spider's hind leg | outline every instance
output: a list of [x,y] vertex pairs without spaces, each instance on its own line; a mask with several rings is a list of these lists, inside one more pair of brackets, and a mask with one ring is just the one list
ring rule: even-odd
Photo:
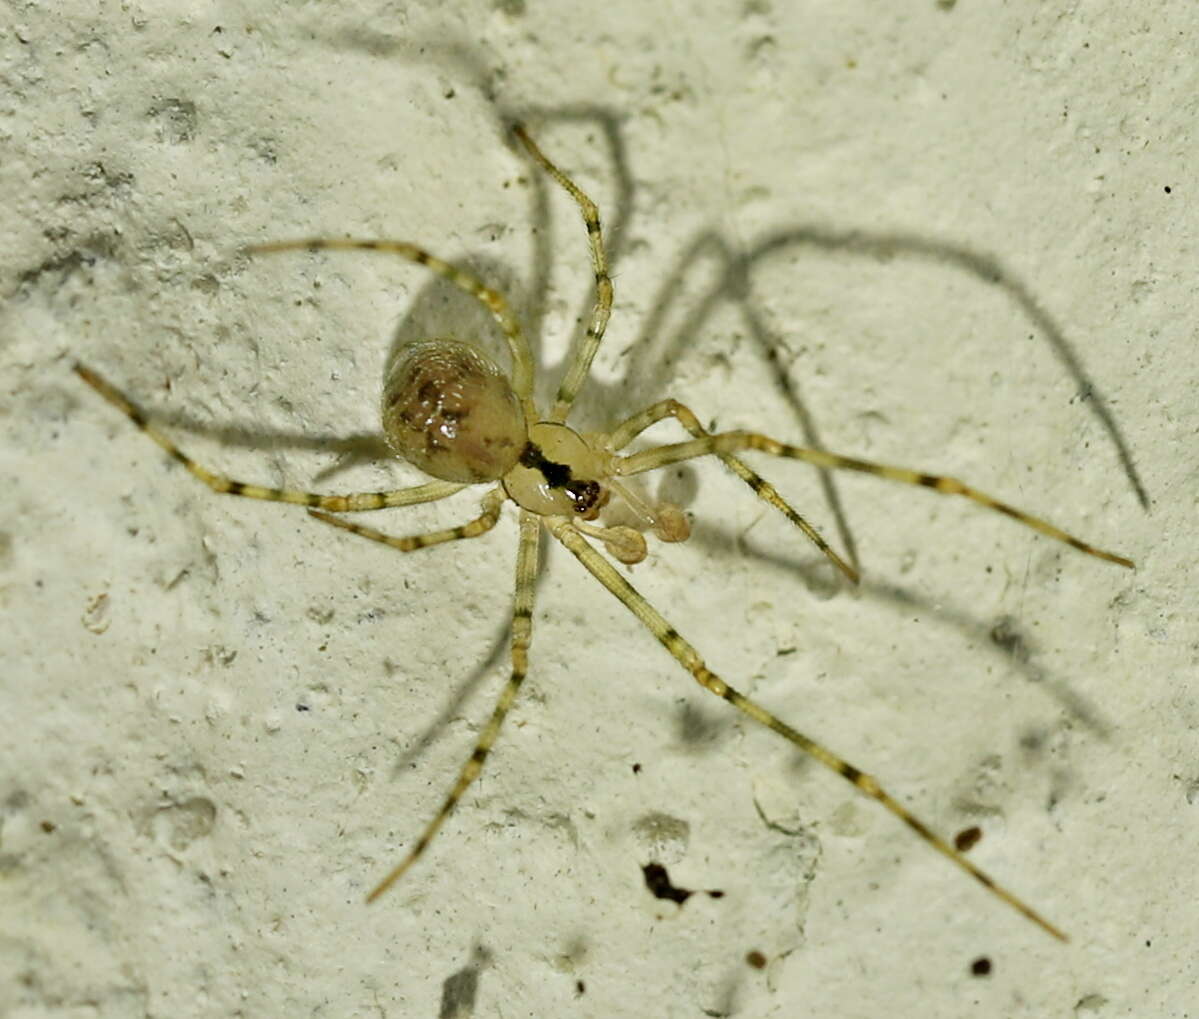
[[564,519],[547,519],[546,524],[552,533],[600,583],[622,602],[702,687],[727,701],[748,717],[772,730],[850,783],[862,793],[876,800],[930,846],[972,877],[992,893],[1057,939],[1068,940],[1061,931],[1011,892],[996,882],[884,790],[876,780],[811,738],[783,722],[758,704],[741,694],[708,668],[698,653],[636,589]]
[[308,510],[309,514],[320,521],[370,540],[384,544],[403,552],[413,551],[442,543],[482,536],[493,529],[498,520],[502,505],[506,497],[502,489],[497,486],[484,497],[481,514],[466,523],[454,527],[402,537],[394,537],[372,528],[317,510]]
[[424,266],[477,300],[489,311],[503,332],[507,341],[512,362],[512,387],[526,405],[526,412],[532,412],[531,401],[534,371],[532,356],[527,340],[502,293],[486,285],[472,274],[407,241],[361,239],[307,238],[299,240],[272,242],[246,246],[243,250],[251,255],[298,251],[342,250],[374,252],[393,255]]
[[508,680],[504,686],[470,756],[462,768],[457,780],[439,809],[408,853],[375,887],[367,896],[368,903],[378,899],[420,858],[473,781],[477,778],[525,678],[532,633],[532,615],[540,533],[540,518],[523,510],[520,516],[520,543],[518,547],[511,645],[512,669]]

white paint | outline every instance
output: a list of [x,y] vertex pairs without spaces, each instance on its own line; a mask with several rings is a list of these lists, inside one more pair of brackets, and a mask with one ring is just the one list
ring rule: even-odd
[[[219,16],[180,15],[165,5],[22,9],[0,36],[8,99],[0,127],[4,532],[0,561],[7,653],[2,683],[5,899],[0,1012],[15,1015],[439,1015],[445,981],[483,949],[474,1015],[924,1015],[1180,1015],[1193,1000],[1195,702],[1194,94],[1195,8],[1183,2],[980,5],[708,4],[702,17],[660,4],[524,5],[226,5]],[[404,557],[320,528],[297,509],[217,499],[177,469],[68,371],[83,356],[169,422],[242,429],[254,442],[240,449],[176,427],[184,447],[246,479],[371,488],[411,476],[362,466],[321,479],[337,459],[273,437],[370,433],[388,338],[410,315],[457,333],[466,313],[416,268],[364,256],[238,258],[237,244],[314,233],[400,236],[504,282],[530,279],[531,229],[549,230],[554,269],[543,309],[549,363],[586,307],[588,249],[573,207],[551,192],[552,222],[534,222],[530,165],[501,141],[500,118],[515,111],[618,227],[617,174],[599,123],[561,118],[585,106],[612,117],[635,188],[617,243],[615,316],[595,376],[614,381],[689,243],[705,228],[744,251],[775,231],[905,237],[889,262],[834,247],[788,246],[751,270],[752,307],[829,448],[956,474],[1139,561],[1135,575],[1092,561],[972,508],[868,479],[837,479],[868,578],[861,595],[831,595],[809,549],[712,464],[688,474],[698,535],[687,547],[658,549],[633,577],[729,679],[871,772],[939,830],[984,824],[974,857],[1074,936],[1061,947],[961,877],[877,808],[813,767],[794,775],[789,749],[709,702],[615,603],[558,553],[540,590],[530,685],[485,773],[416,872],[376,908],[360,900],[427,821],[472,743],[505,668],[479,665],[503,635],[515,534],[510,518],[482,543]],[[801,435],[737,309],[726,302],[692,325],[668,389],[723,425]],[[1119,421],[1154,505],[1144,514],[1103,430],[1013,289],[985,284],[953,251],[995,261],[1051,319]],[[641,888],[642,818],[656,811],[687,822],[670,864],[678,883],[727,892],[674,909]],[[798,465],[762,465],[765,472],[838,542],[818,483]],[[472,514],[471,497],[370,522],[400,534]],[[696,315],[713,270],[702,262],[679,289],[658,336]],[[1035,648],[1025,670],[990,645],[987,630],[1006,615]],[[595,385],[580,409],[597,424],[629,410],[626,390]],[[715,732],[690,750],[678,734],[683,703]],[[1104,739],[1065,707],[1071,696],[1110,723]],[[987,981],[967,974],[980,954],[996,963]],[[772,956],[764,974],[742,961],[751,948]],[[1018,750],[1028,733],[1047,734],[1043,753]]]

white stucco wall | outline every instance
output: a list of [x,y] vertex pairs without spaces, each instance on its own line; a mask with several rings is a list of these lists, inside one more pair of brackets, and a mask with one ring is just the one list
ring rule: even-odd
[[[1199,791],[1195,513],[1196,8],[1188,2],[910,3],[546,4],[216,4],[207,16],[170,4],[9,5],[0,21],[0,382],[0,584],[6,648],[0,683],[0,1014],[8,1016],[1185,1016],[1199,998],[1193,954]],[[940,832],[983,827],[973,858],[1071,934],[1064,947],[985,894],[873,804],[704,694],[562,550],[550,550],[536,615],[531,678],[487,769],[416,871],[376,907],[361,901],[440,804],[503,680],[515,529],[511,512],[487,540],[405,556],[324,529],[295,508],[217,498],[176,467],[69,371],[80,357],[135,395],[194,454],[242,479],[344,491],[414,482],[410,469],[366,464],[382,363],[396,331],[465,334],[475,315],[415,267],[364,256],[241,258],[238,244],[312,234],[414,239],[508,287],[552,372],[590,298],[586,240],[573,208],[503,141],[502,123],[515,115],[601,205],[615,257],[615,314],[580,419],[593,428],[670,393],[713,422],[960,477],[1138,561],[1135,574],[1085,557],[978,508],[868,478],[832,478],[843,523],[811,470],[753,460],[839,548],[852,536],[866,577],[860,591],[835,590],[811,549],[712,462],[665,482],[696,518],[692,542],[656,549],[632,577],[730,681],[872,774]],[[369,521],[397,535],[471,516],[474,495]],[[726,892],[676,906],[650,898],[638,868],[654,855],[682,886]],[[742,290],[720,284],[714,242],[751,257]],[[1113,435],[1123,442],[1151,506],[1145,510]]]

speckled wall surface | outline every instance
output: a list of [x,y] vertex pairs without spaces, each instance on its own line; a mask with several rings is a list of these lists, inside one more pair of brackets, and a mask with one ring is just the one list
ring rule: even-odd
[[[8,4],[0,21],[0,594],[5,648],[0,683],[0,1014],[15,1016],[759,1017],[1184,1016],[1193,1005],[1199,757],[1196,675],[1195,139],[1197,11],[1192,3],[879,3],[559,4],[495,3],[218,3],[205,15],[172,4]],[[409,847],[448,790],[504,679],[516,528],[511,509],[487,539],[405,555],[323,528],[297,508],[216,497],[178,468],[69,370],[78,357],[126,389],[194,455],[246,481],[341,491],[416,483],[409,467],[375,463],[379,380],[390,346],[415,335],[491,336],[477,311],[414,265],[338,253],[247,259],[239,245],[309,235],[405,238],[472,269],[509,293],[540,357],[544,398],[591,303],[586,236],[575,210],[503,137],[515,116],[601,206],[612,252],[616,307],[577,421],[594,430],[668,394],[691,403],[703,421],[957,477],[1138,561],[1135,573],[1091,559],[965,502],[881,481],[750,458],[838,549],[852,543],[865,578],[857,591],[838,585],[812,548],[713,461],[666,473],[646,490],[685,505],[695,533],[683,546],[656,545],[630,577],[728,680],[873,775],[939,832],[982,831],[970,857],[1065,929],[1060,945],[941,860],[885,811],[701,690],[567,554],[552,548],[537,595],[530,679],[486,769],[415,871],[369,909],[364,894]],[[368,522],[401,535],[469,518],[475,494]],[[680,905],[651,896],[640,868],[653,859],[677,886],[703,891]]]

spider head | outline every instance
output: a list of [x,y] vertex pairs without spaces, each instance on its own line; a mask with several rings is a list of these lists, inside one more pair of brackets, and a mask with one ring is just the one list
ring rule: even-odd
[[606,475],[604,454],[595,449],[581,436],[566,425],[541,421],[529,430],[528,441],[520,453],[516,465],[505,475],[503,482],[508,493],[523,508],[543,516],[564,516],[593,521],[610,498],[608,487],[602,480]]

